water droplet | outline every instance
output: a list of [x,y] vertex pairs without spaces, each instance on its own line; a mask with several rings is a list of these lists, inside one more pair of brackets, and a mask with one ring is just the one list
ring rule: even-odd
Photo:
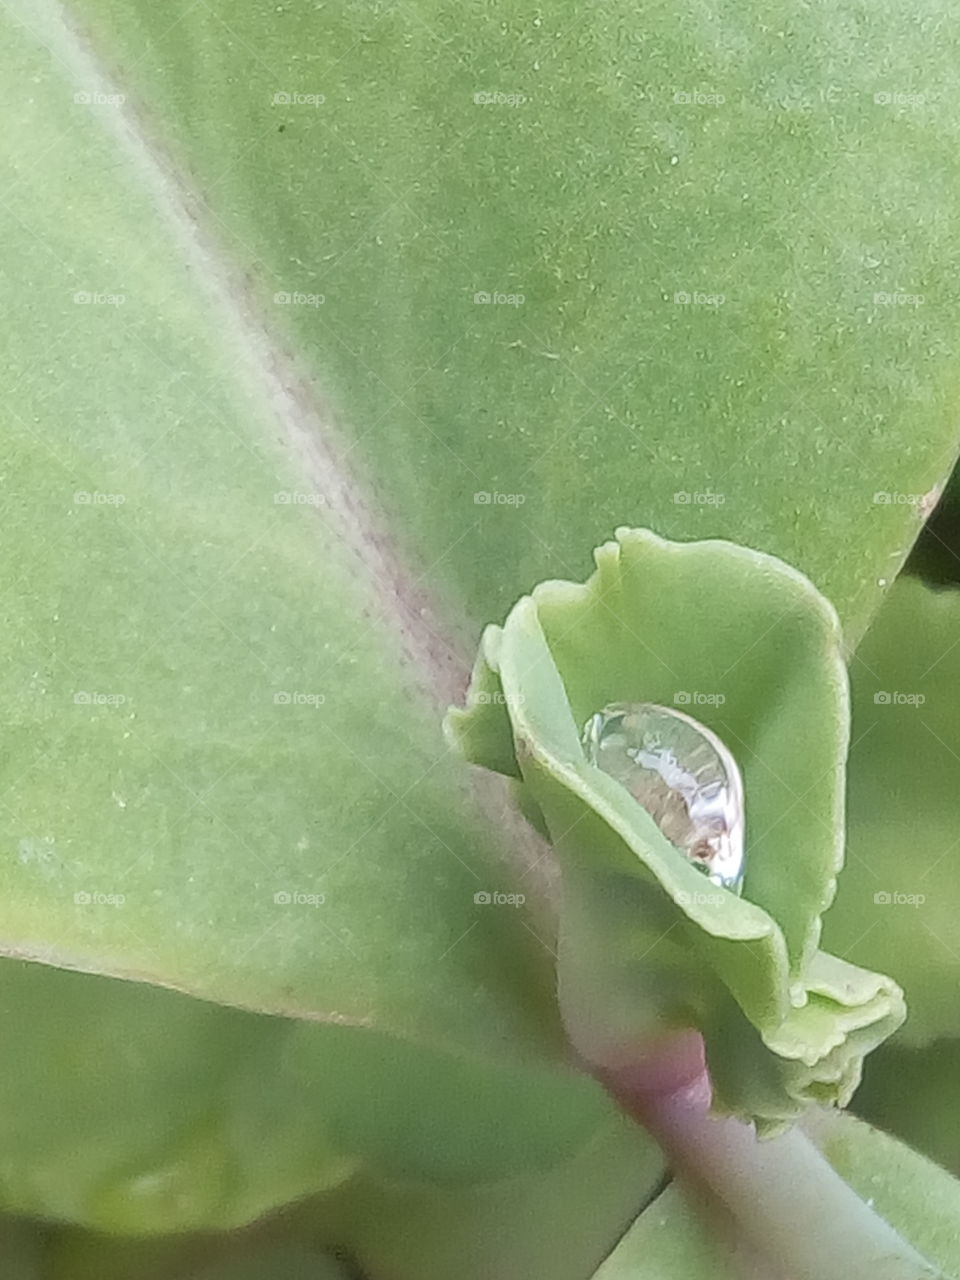
[[621,783],[655,820],[666,838],[715,884],[739,893],[744,869],[744,812],[743,787],[739,769],[730,751],[712,731],[684,712],[651,703],[610,704],[592,716],[583,728],[583,744],[588,760]]

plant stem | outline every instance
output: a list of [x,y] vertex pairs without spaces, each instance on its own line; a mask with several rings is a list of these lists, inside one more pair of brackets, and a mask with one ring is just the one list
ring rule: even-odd
[[791,1280],[933,1280],[941,1274],[856,1194],[801,1131],[796,1128],[776,1138],[759,1141],[752,1126],[710,1113],[711,1090],[701,1051],[699,1072],[688,1042],[669,1059],[681,1068],[669,1082],[662,1063],[650,1071],[635,1069],[600,1074],[605,1084],[628,1114],[645,1126],[660,1143],[678,1176],[720,1202],[733,1217],[745,1239]]

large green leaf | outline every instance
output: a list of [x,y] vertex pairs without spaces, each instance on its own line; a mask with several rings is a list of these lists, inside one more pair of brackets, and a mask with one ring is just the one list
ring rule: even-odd
[[[379,1177],[367,1166],[346,1182],[238,1233],[199,1233],[143,1239],[60,1229],[47,1247],[45,1280],[185,1280],[206,1260],[265,1254],[271,1245],[282,1242],[329,1250],[352,1260],[365,1276],[407,1280],[491,1280],[517,1276],[529,1280],[583,1280],[611,1249],[640,1210],[655,1196],[662,1181],[660,1154],[640,1128],[619,1114],[599,1125],[592,1141],[551,1169],[516,1174],[482,1186],[442,1186]],[[504,1109],[498,1117],[500,1137],[514,1121]],[[247,1180],[256,1179],[256,1169],[244,1169]],[[276,1274],[286,1280],[278,1260]],[[451,1129],[449,1113],[442,1124]]]
[[620,1120],[607,1127],[583,1153],[543,1175],[512,1179],[498,1185],[461,1192],[442,1190],[375,1188],[352,1194],[349,1241],[368,1274],[398,1280],[486,1280],[514,1276],[530,1280],[583,1280],[606,1255],[657,1188],[661,1167],[653,1149],[644,1148],[639,1129]]
[[[225,1246],[166,1244],[121,1242],[74,1233],[64,1235],[49,1252],[41,1280],[216,1280],[353,1280],[351,1271],[335,1259],[293,1242],[263,1242],[241,1238]],[[210,1253],[223,1255],[209,1261]]]
[[[873,502],[876,492],[924,493],[948,471],[954,440],[952,327],[960,317],[957,288],[942,267],[955,245],[951,207],[960,112],[953,102],[958,37],[929,0],[929,22],[895,4],[822,6],[799,15],[781,0],[758,22],[751,6],[723,10],[699,0],[681,24],[669,0],[618,0],[599,14],[567,0],[537,13],[516,2],[345,0],[318,9],[267,3],[73,0],[93,51],[144,114],[144,131],[170,154],[228,264],[254,265],[253,290],[275,328],[320,374],[352,453],[431,581],[479,622],[503,614],[519,590],[554,572],[581,573],[596,539],[620,522],[648,523],[671,537],[721,535],[773,552],[809,573],[856,633],[919,527],[916,505]],[[324,296],[322,306],[270,306],[276,290]],[[523,505],[475,506],[476,491],[523,496]],[[476,292],[523,296],[522,305],[474,303]],[[276,102],[297,93],[324,97],[321,105]]]
[[0,1268],[6,1280],[47,1280],[41,1269],[44,1250],[48,1233],[45,1228],[33,1223],[26,1223],[4,1218],[0,1220]]
[[[5,960],[0,974],[0,1207],[130,1234],[237,1228],[286,1202],[340,1186],[355,1177],[421,1187],[485,1185],[528,1174],[547,1177],[592,1149],[596,1132],[617,1120],[598,1085],[570,1071],[484,1065],[395,1041],[377,1032],[267,1016],[222,1007],[169,991]],[[648,1166],[656,1178],[663,1164],[651,1141],[637,1133],[600,1168],[632,1169],[637,1204]]]
[[883,964],[904,988],[910,1014],[898,1042],[915,1046],[960,1033],[960,879],[957,875],[957,856],[960,851],[960,803],[956,784],[960,762],[960,594],[951,589],[936,591],[906,576],[899,580],[851,663],[853,711],[847,860],[834,907],[825,919],[825,945],[859,965]]
[[960,1039],[936,1041],[920,1048],[907,1049],[897,1039],[873,1055],[867,1064],[863,1084],[853,1100],[856,1112],[871,1123],[882,1126],[960,1178]]
[[[616,1244],[626,1227],[655,1195],[661,1181],[661,1163],[637,1127],[620,1116],[602,1129],[589,1147],[547,1173],[511,1178],[493,1186],[458,1190],[355,1183],[338,1193],[345,1210],[341,1234],[331,1238],[345,1245],[366,1276],[406,1280],[585,1280]],[[323,1220],[330,1211],[321,1200],[313,1211],[320,1226],[320,1239],[331,1240],[330,1230]]]
[[950,1277],[960,1276],[960,1242],[956,1227],[960,1217],[960,1183],[942,1169],[887,1134],[848,1115],[821,1111],[811,1114],[805,1127],[830,1163],[876,1213]]
[[[682,25],[667,2],[607,6],[602,22],[569,2],[545,17],[518,6],[427,0],[323,5],[137,0],[11,0],[0,16],[9,125],[0,144],[9,180],[0,199],[0,267],[6,287],[3,474],[6,620],[0,657],[0,937],[5,953],[184,989],[215,1001],[384,1032],[468,1056],[566,1072],[553,992],[552,934],[538,844],[495,786],[478,792],[440,742],[439,709],[463,682],[474,630],[540,576],[585,565],[590,546],[617,522],[644,520],[679,538],[711,531],[783,555],[834,599],[850,638],[858,635],[918,527],[914,506],[872,502],[876,490],[926,491],[948,467],[954,433],[956,287],[949,272],[958,110],[939,84],[952,85],[958,37],[895,7],[756,14],[700,8]],[[873,94],[908,82],[921,64],[934,105],[884,107]],[[478,906],[473,895],[491,888],[526,893],[521,908]],[[877,291],[923,292],[919,308],[876,303]],[[474,303],[477,291],[525,294],[522,306]],[[525,93],[519,106],[475,103],[477,92]],[[721,110],[676,98],[689,90],[717,89]],[[364,1043],[379,1066],[401,1050],[370,1035]],[[696,290],[727,295],[722,306],[673,300]],[[10,1195],[44,1198],[11,1171]]]
[[280,1245],[249,1256],[242,1256],[198,1269],[184,1275],[181,1280],[350,1280],[350,1273],[335,1260],[295,1246]]
[[[466,628],[497,612],[531,579],[583,561],[599,530],[639,514],[675,536],[708,529],[781,553],[818,581],[855,635],[917,528],[915,508],[871,501],[877,489],[925,490],[946,468],[953,435],[955,288],[942,266],[954,237],[946,195],[956,164],[952,35],[886,8],[771,14],[762,29],[749,12],[679,25],[666,3],[621,4],[598,21],[570,5],[549,16],[432,2],[323,7],[76,0],[70,21],[50,1],[4,9],[4,73],[16,108],[3,145],[12,183],[2,207],[5,275],[12,280],[5,461],[8,600],[17,602],[5,639],[3,935],[9,951],[176,984],[225,1001],[386,1026],[488,1052],[533,1036],[546,953],[513,913],[476,912],[472,894],[493,884],[496,852],[520,842],[495,793],[473,803],[436,737],[436,695],[449,693]],[[932,105],[884,107],[873,96],[921,65]],[[274,893],[325,893],[325,909],[274,909]],[[476,291],[524,292],[523,307],[473,304]],[[924,293],[923,307],[876,304],[882,290]],[[727,294],[723,307],[672,301],[684,289]],[[74,893],[125,895],[124,906],[75,907]],[[477,105],[477,92],[523,92],[523,105]],[[686,86],[723,94],[717,108],[678,100]],[[525,504],[475,504],[477,492],[524,495]],[[325,295],[322,306],[272,303],[296,293]],[[672,500],[711,488],[724,503]],[[276,99],[322,94],[322,107]]]
[[[28,18],[43,27],[38,41],[3,12],[5,74],[19,86],[16,126],[4,134],[8,163],[20,184],[0,215],[26,321],[10,338],[8,359],[23,375],[7,397],[5,540],[4,585],[10,613],[0,667],[4,726],[0,822],[0,937],[7,952],[184,987],[232,1003],[390,1030],[488,1056],[557,1055],[547,951],[530,912],[478,910],[474,893],[511,883],[499,853],[513,841],[500,797],[477,798],[440,741],[439,711],[450,677],[446,646],[422,615],[419,591],[329,457],[311,412],[294,408],[300,392],[221,284],[137,138],[129,139],[115,107],[75,103],[74,92],[100,92],[52,9]],[[78,289],[124,292],[124,306],[74,304]],[[68,225],[48,183],[52,174],[72,214]],[[327,504],[324,509],[276,501],[291,494]]]
[[638,1219],[614,1251],[596,1273],[595,1280],[764,1280],[764,1265],[745,1242],[737,1239],[734,1224],[714,1204],[705,1215],[705,1206],[673,1184]]

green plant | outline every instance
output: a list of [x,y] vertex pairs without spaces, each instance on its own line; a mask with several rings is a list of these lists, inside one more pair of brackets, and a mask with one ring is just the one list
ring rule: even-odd
[[[0,795],[0,1200],[4,1273],[36,1280],[331,1275],[397,1280],[686,1276],[752,1268],[801,1276],[959,1274],[956,1183],[920,1153],[819,1103],[848,1102],[871,1049],[863,1114],[949,1165],[941,1138],[955,1110],[929,1055],[956,1042],[955,902],[956,602],[915,581],[894,582],[956,458],[956,32],[936,3],[678,10],[664,1],[530,9],[512,1],[6,0],[0,57],[8,107],[0,262],[6,286]],[[746,785],[747,869],[743,897],[697,902],[699,878],[643,810],[580,752],[582,720],[613,700],[671,701],[679,691],[727,699],[691,706],[740,760]],[[891,1099],[888,1079],[908,1059],[916,1099]],[[806,1237],[784,1211],[783,1188],[802,1188]],[[722,1118],[706,1113],[700,1035]],[[489,622],[470,702],[462,707],[471,659]],[[590,582],[590,551],[622,527]],[[841,794],[849,738],[850,802],[845,834]]]

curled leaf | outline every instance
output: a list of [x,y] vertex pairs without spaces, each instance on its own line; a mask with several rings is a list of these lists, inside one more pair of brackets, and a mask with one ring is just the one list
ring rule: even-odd
[[[519,777],[526,812],[539,811],[557,852],[564,880],[558,959],[560,1001],[568,1034],[587,1061],[609,1068],[637,1056],[637,1047],[684,1026],[703,1031],[719,1106],[755,1120],[764,1131],[784,1126],[810,1101],[846,1104],[859,1079],[862,1055],[897,1028],[905,1013],[897,985],[819,952],[820,915],[831,902],[842,857],[843,788],[848,729],[847,684],[836,615],[805,577],[771,557],[725,542],[672,544],[646,531],[622,530],[596,553],[597,571],[585,585],[548,581],[517,603],[502,628],[487,628],[465,709],[450,712],[447,732],[471,761]],[[743,897],[711,883],[665,837],[655,821],[627,789],[588,760],[581,745],[581,725],[608,703],[639,701],[684,708],[720,737],[740,764],[746,795],[747,851]]]

